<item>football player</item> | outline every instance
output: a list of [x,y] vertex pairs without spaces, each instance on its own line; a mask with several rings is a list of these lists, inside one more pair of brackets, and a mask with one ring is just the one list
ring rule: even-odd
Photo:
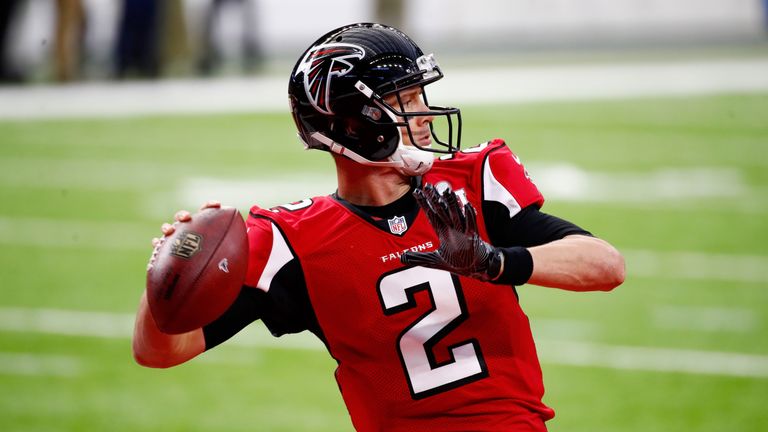
[[[610,290],[624,282],[624,260],[615,248],[572,223],[540,211],[545,200],[514,153],[500,138],[460,150],[461,119],[459,109],[430,105],[424,87],[444,77],[438,63],[398,29],[382,25],[363,23],[337,28],[318,39],[300,57],[291,74],[289,85],[290,108],[304,146],[331,153],[337,169],[337,192],[268,209],[253,206],[248,219],[249,268],[239,297],[224,315],[206,327],[181,335],[165,335],[154,326],[144,297],[138,312],[133,347],[136,360],[147,367],[169,367],[183,362],[222,343],[255,320],[261,320],[275,336],[309,330],[321,340],[338,364],[336,378],[356,431],[542,431],[555,412],[543,403],[543,380],[528,320],[520,306],[516,286],[530,284],[576,291]],[[190,220],[189,211],[176,213],[176,223]],[[166,223],[161,230],[167,237],[176,227]]]

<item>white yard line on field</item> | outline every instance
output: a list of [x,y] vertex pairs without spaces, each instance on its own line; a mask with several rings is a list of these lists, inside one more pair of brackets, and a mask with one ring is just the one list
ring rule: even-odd
[[19,308],[1,307],[0,312],[0,331],[23,332],[75,336],[118,338],[129,336],[132,332],[135,315],[127,314],[42,308]]
[[127,161],[116,159],[95,159],[81,158],[71,159],[63,158],[59,159],[36,157],[36,158],[4,156],[0,160],[0,185],[11,187],[38,188],[48,188],[65,193],[70,189],[90,191],[125,191],[153,189],[179,178],[188,172],[188,167],[168,162],[140,161]]
[[[478,69],[452,68],[443,80],[430,87],[430,100],[458,106],[469,104],[516,103],[557,100],[583,100],[762,91],[768,90],[768,59],[736,59],[730,60],[688,61],[531,66],[525,67],[486,67]],[[273,111],[288,113],[287,76],[260,76],[249,78],[227,78],[212,80],[199,79],[96,83],[15,87],[0,87],[0,119],[15,119],[122,116],[156,114]]]
[[[581,341],[561,341],[554,335],[539,335],[538,344],[541,362],[552,364],[644,371],[669,372],[757,378],[768,378],[768,355],[652,347],[615,346]],[[0,308],[0,331],[29,332],[73,336],[120,338],[130,337],[132,330],[133,315],[48,309]],[[41,373],[64,375],[77,373],[79,365],[68,357],[0,354],[0,373],[36,374]],[[323,344],[307,332],[297,335],[288,335],[278,339],[270,336],[268,332],[258,326],[252,326],[231,339],[228,344],[238,346],[286,349],[313,350],[324,350]],[[226,356],[215,356],[208,361],[226,362]],[[238,357],[237,362],[242,362],[242,358]],[[537,328],[545,329],[546,325]]]
[[665,278],[687,280],[718,281],[731,281],[762,284],[768,283],[768,257],[755,255],[733,254],[723,254],[688,251],[673,251],[667,252],[621,248],[621,252],[625,256],[628,277]]
[[[619,204],[658,205],[677,204],[684,201],[722,199],[734,201],[745,200],[761,196],[746,181],[742,172],[734,168],[716,167],[704,167],[679,169],[667,168],[647,172],[625,173],[614,173],[590,171],[571,164],[561,163],[536,163],[526,165],[536,184],[547,199],[552,201],[593,202]],[[312,196],[329,194],[336,189],[336,177],[331,175],[301,175],[297,176],[275,176],[269,179],[246,180],[199,177],[187,178],[180,182],[178,195],[184,205],[197,205],[214,197],[239,208],[246,209],[255,203],[263,207],[268,207]]]
[[151,252],[151,235],[159,235],[159,223],[157,233],[152,233],[144,226],[135,223],[31,218],[12,218],[0,217],[0,245],[13,245],[51,248],[76,248],[114,250],[147,250],[148,257]]
[[758,318],[754,311],[742,308],[710,307],[671,305],[656,305],[652,311],[652,320],[654,325],[659,328],[677,330],[689,330],[709,332],[746,332],[754,330],[758,324]]
[[[89,160],[85,159],[67,160],[4,157],[0,162],[0,185],[10,187],[32,187],[47,188],[64,193],[71,189],[91,191],[141,191],[162,189],[157,185],[178,186],[177,194],[182,204],[195,205],[213,197],[245,209],[255,203],[265,207],[316,195],[327,195],[336,189],[336,174],[279,174],[266,178],[241,179],[206,177],[188,177],[189,169],[184,165],[169,163],[160,164],[144,161]],[[732,203],[747,201],[766,208],[765,191],[754,188],[747,181],[743,172],[735,168],[721,166],[682,168],[672,167],[640,172],[604,172],[588,170],[572,164],[562,163],[533,162],[526,165],[534,181],[548,199],[555,201],[594,202],[643,205],[656,203],[673,204],[683,201],[715,199],[725,199]]]
[[674,168],[665,168],[647,172],[604,172],[590,171],[571,164],[563,163],[551,164],[533,163],[526,166],[537,186],[547,198],[556,201],[623,203],[652,204],[689,200],[721,198],[732,199],[744,198],[752,195],[757,196],[747,183],[742,172],[738,169],[722,167]]
[[79,359],[75,357],[58,355],[30,353],[18,353],[0,352],[0,374],[11,375],[72,377],[80,374],[83,368]]
[[685,373],[726,376],[768,378],[768,356],[738,353],[647,347],[617,346],[578,342],[544,340],[537,344],[542,362],[554,364],[593,367],[604,367],[614,369]]

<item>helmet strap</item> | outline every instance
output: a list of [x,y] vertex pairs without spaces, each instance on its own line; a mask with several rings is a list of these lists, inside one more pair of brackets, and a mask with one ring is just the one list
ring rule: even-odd
[[317,141],[324,145],[330,152],[341,155],[365,166],[382,167],[392,167],[397,169],[402,173],[409,176],[414,176],[423,175],[431,168],[434,161],[434,157],[431,153],[420,150],[418,148],[406,146],[401,143],[392,155],[386,161],[372,161],[360,155],[341,145],[319,132],[314,132],[311,136],[312,139]]

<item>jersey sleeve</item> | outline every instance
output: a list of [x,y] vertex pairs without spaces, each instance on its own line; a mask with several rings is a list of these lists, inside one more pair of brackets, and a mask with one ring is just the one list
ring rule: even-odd
[[[210,349],[224,342],[255,321],[261,319],[273,334],[280,334],[287,333],[286,326],[279,324],[280,313],[276,311],[271,295],[281,290],[276,290],[270,295],[270,288],[274,279],[274,275],[269,266],[274,241],[271,222],[267,219],[261,218],[254,218],[253,213],[246,221],[246,225],[249,248],[248,266],[243,287],[237,298],[224,314],[203,328],[206,350]],[[276,265],[272,258],[272,267]]]
[[520,160],[502,140],[494,140],[483,162],[482,173],[483,195],[481,199],[485,202],[496,202],[504,206],[508,210],[510,219],[527,206],[534,205],[540,209],[543,205],[545,199],[531,179]]
[[260,210],[255,206],[246,222],[249,250],[248,268],[246,274],[245,284],[268,293],[276,274],[290,261],[295,258],[292,253],[285,238],[273,222],[260,214]]
[[245,285],[264,293],[260,307],[262,320],[274,336],[310,330],[323,340],[309,297],[301,262],[291,246],[288,238],[277,222],[269,217],[269,211],[253,207],[246,223],[249,243],[249,262],[246,274]]
[[494,140],[482,166],[483,186],[482,212],[491,243],[497,246],[520,246],[529,247],[544,244],[572,234],[591,235],[589,232],[570,222],[539,211],[544,202],[544,197],[533,182],[521,161],[502,140]]

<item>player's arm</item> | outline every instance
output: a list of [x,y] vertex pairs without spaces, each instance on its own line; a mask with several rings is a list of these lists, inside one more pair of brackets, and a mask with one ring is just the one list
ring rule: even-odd
[[145,291],[141,298],[136,318],[132,343],[133,356],[136,362],[143,366],[157,368],[168,368],[185,362],[205,351],[205,341],[202,328],[186,333],[174,335],[165,334],[159,330],[150,312]]
[[543,286],[576,291],[592,291],[596,290],[607,291],[619,286],[624,281],[625,273],[624,259],[617,249],[607,242],[598,238],[581,235],[571,235],[562,239],[528,249],[532,259],[533,267],[528,283]]
[[[426,214],[439,237],[440,245],[435,252],[405,252],[400,259],[405,264],[425,266],[500,284],[519,285],[528,283],[577,291],[610,290],[624,281],[624,261],[620,254],[606,242],[592,237],[574,225],[560,219],[541,213],[533,206],[513,217],[508,224],[492,223],[501,227],[502,240],[491,240],[493,244],[487,243],[478,235],[475,208],[469,203],[461,204],[455,193],[449,189],[439,193],[429,184],[413,193]],[[565,233],[574,233],[555,240],[549,240]],[[516,230],[523,232],[519,237],[514,234]],[[528,248],[528,244],[539,245]]]
[[[541,212],[536,205],[529,205],[510,219],[508,209],[495,202],[484,202],[483,207],[491,243],[500,247],[505,254],[505,272],[498,280],[507,281],[516,270],[510,266],[515,265],[517,269],[527,268],[530,263],[530,274],[525,282],[537,285],[579,291],[610,290],[621,284],[624,279],[624,260],[620,253],[606,241],[592,236],[589,232],[566,220]],[[525,275],[518,276],[525,279]]]
[[[143,366],[157,368],[168,368],[185,362],[205,351],[205,342],[202,328],[187,333],[172,335],[164,333],[159,330],[150,311],[145,291],[142,295],[137,312],[132,343],[133,356],[137,363]],[[176,213],[174,218],[177,223],[189,221],[191,217],[189,212],[183,210]],[[165,237],[172,235],[175,231],[175,224],[164,223],[161,229]],[[219,202],[208,202],[201,208],[215,208],[220,207]],[[160,243],[160,239],[154,238],[153,245],[156,249]]]

